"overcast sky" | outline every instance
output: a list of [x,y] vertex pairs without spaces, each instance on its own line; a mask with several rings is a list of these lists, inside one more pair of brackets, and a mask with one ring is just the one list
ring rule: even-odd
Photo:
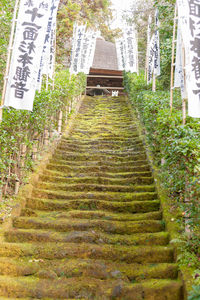
[[123,10],[129,10],[131,5],[134,3],[134,0],[111,0],[112,4],[113,4],[113,8],[116,12],[116,19],[113,23],[112,26],[113,28],[118,27],[120,27],[121,19],[121,17]]

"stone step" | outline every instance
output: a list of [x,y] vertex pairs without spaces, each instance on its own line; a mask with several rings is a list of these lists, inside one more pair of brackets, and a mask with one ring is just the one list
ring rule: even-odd
[[123,185],[142,184],[153,184],[154,180],[153,177],[145,177],[143,176],[139,177],[123,178],[119,178],[113,179],[115,178],[95,177],[92,176],[88,177],[76,177],[70,178],[66,176],[57,176],[41,175],[40,177],[40,181],[51,182],[55,182],[71,184],[92,184],[113,185]]
[[102,128],[101,130],[93,128],[92,129],[88,128],[87,129],[83,128],[82,129],[80,125],[78,128],[74,128],[73,133],[73,135],[77,135],[81,134],[89,136],[92,135],[97,136],[99,135],[103,137],[110,138],[110,139],[115,138],[119,139],[122,138],[123,140],[124,136],[126,138],[138,139],[138,132],[136,132],[125,130],[116,130],[114,131],[110,129]]
[[[85,152],[89,154],[93,152],[94,150],[97,154],[101,151],[111,151],[115,152],[120,150],[121,151],[123,145],[124,149],[124,150],[121,156],[134,155],[140,153],[144,153],[144,146],[141,144],[125,144],[127,145],[119,144],[117,145],[113,143],[111,144],[101,142],[95,143],[94,142],[89,144],[89,148],[85,149]],[[71,144],[66,143],[60,143],[58,147],[58,151],[66,151],[66,150],[69,145],[71,146]],[[78,151],[79,148],[83,150],[82,146],[81,148],[77,146],[77,148],[72,150],[77,151]],[[76,141],[74,142],[73,140],[73,143],[76,143]],[[127,150],[126,148],[127,146]]]
[[35,198],[28,198],[27,201],[27,207],[33,209],[45,211],[67,210],[68,211],[76,209],[86,211],[90,211],[103,210],[115,212],[138,213],[145,213],[158,211],[160,208],[160,201],[157,200],[153,201],[140,201],[124,202],[122,203],[118,202],[114,202],[99,200],[70,200],[64,201],[66,200],[58,200]]
[[142,166],[148,166],[148,162],[143,160],[134,161],[114,160],[107,160],[109,159],[103,160],[93,160],[92,157],[88,157],[88,159],[83,160],[79,160],[79,156],[74,159],[73,158],[70,154],[66,159],[64,159],[61,157],[57,157],[57,156],[49,160],[49,161],[51,164],[68,166],[73,167],[81,167],[79,168],[88,167],[93,167],[112,168],[127,168],[127,166],[133,167],[131,166],[137,167]]
[[55,279],[62,278],[74,278],[82,276],[87,277],[91,277],[103,280],[108,279],[127,279],[125,280],[140,282],[149,279],[177,279],[178,268],[176,264],[163,263],[157,264],[146,264],[142,266],[136,263],[130,264],[99,260],[85,259],[55,260],[38,260],[26,258],[19,260],[8,258],[2,258],[0,262],[0,275],[5,275],[14,277],[21,276],[33,276],[37,278]]
[[116,262],[114,261],[129,263],[151,264],[162,263],[172,263],[174,260],[174,252],[172,246],[143,246],[145,245],[137,246],[130,246],[112,245],[112,246],[104,244],[103,245],[99,245],[88,243],[51,243],[4,243],[6,242],[0,244],[0,255],[3,257],[24,257],[22,258],[28,257],[36,259],[47,259],[51,260],[58,259],[70,259],[74,258],[83,259],[101,259]]
[[[90,145],[98,145],[100,144],[102,146],[109,145],[111,148],[113,145],[120,146],[124,146],[124,149],[127,145],[128,146],[134,147],[136,144],[134,140],[133,139],[117,140],[113,139],[113,140],[101,138],[91,139],[92,138],[88,139],[84,138],[84,140],[79,140],[81,139],[76,138],[71,135],[70,137],[66,138],[63,137],[62,139],[62,143],[67,142],[65,143],[76,144],[81,146]],[[143,145],[142,141],[140,140],[139,139],[138,143]]]
[[117,134],[111,134],[113,135],[106,133],[93,133],[93,134],[89,132],[85,133],[82,132],[84,131],[80,131],[74,132],[73,130],[73,132],[71,135],[72,138],[80,138],[82,139],[87,138],[103,140],[115,141],[119,141],[121,142],[126,141],[130,141],[135,143],[136,144],[142,144],[142,143],[140,139],[138,139],[138,134],[136,139],[136,136],[131,134],[127,135]]
[[40,198],[44,197],[50,199],[74,200],[99,200],[112,202],[124,202],[137,201],[156,200],[157,198],[157,193],[155,192],[139,192],[135,193],[117,192],[85,192],[78,191],[76,192],[71,191],[64,192],[66,191],[56,191],[40,189],[35,188],[32,193],[32,197]]
[[148,166],[148,161],[146,160],[118,160],[117,158],[109,160],[109,156],[108,158],[104,160],[99,157],[93,156],[86,156],[85,159],[83,157],[72,155],[68,155],[65,160],[62,157],[56,156],[49,160],[51,164],[59,164],[69,166],[75,166],[83,167],[87,166],[100,167],[123,168],[123,167],[132,166],[136,167],[141,166]]
[[127,153],[123,155],[110,153],[103,154],[98,151],[98,153],[86,153],[85,155],[85,152],[80,153],[78,149],[77,152],[73,151],[60,150],[58,149],[55,154],[54,157],[56,159],[58,158],[63,160],[68,160],[70,159],[82,161],[86,160],[99,161],[108,161],[108,163],[111,159],[113,162],[125,163],[132,162],[143,161],[147,162],[146,156],[145,154],[141,154],[137,152],[136,154],[132,153]]
[[[84,151],[87,153],[101,153],[108,152],[108,151],[112,153],[112,152],[117,154],[119,151],[119,155],[130,155],[131,153],[134,155],[139,153],[143,154],[145,153],[145,149],[143,145],[137,145],[133,144],[133,145],[129,143],[124,145],[123,143],[119,144],[116,144],[112,143],[112,144],[97,142],[89,142],[88,140],[87,144],[83,145],[78,144],[70,151]],[[66,142],[64,143],[60,143],[57,149],[63,151],[67,151],[68,146],[69,147],[73,147],[73,145],[77,143],[78,140],[72,140],[71,143]]]
[[46,219],[35,217],[18,217],[13,220],[13,227],[21,229],[48,229],[57,231],[62,232],[70,232],[73,230],[78,231],[99,230],[103,232],[114,234],[120,234],[124,235],[125,234],[129,235],[136,233],[152,233],[159,232],[163,231],[165,226],[162,221],[158,220],[129,221],[123,222],[118,221],[102,220],[91,220],[85,219],[79,220],[71,218],[65,219],[58,219],[56,218],[52,220],[50,219]]
[[88,299],[107,300],[111,299],[128,300],[183,300],[183,282],[178,280],[178,266],[174,263],[175,257],[174,248],[169,244],[170,234],[165,229],[161,208],[144,145],[139,135],[125,98],[99,97],[86,97],[81,106],[75,123],[69,136],[63,136],[48,165],[40,176],[31,195],[26,196],[26,206],[22,210],[20,216],[12,219],[12,229],[5,229],[2,233],[2,241],[0,245],[0,299],[43,299],[54,300],[65,299],[69,300]]
[[49,211],[49,212],[30,209],[31,208],[24,208],[23,210],[22,208],[21,216],[26,217],[30,216],[31,217],[37,217],[49,219],[49,218],[54,219],[65,219],[69,218],[78,219],[90,219],[99,220],[122,221],[120,222],[129,221],[150,220],[162,220],[162,211],[158,211],[146,213],[134,213],[136,214],[128,213],[114,213],[107,211],[100,210],[96,211],[73,210],[69,211],[53,211],[55,212]]
[[99,245],[107,244],[112,245],[118,245],[137,246],[142,245],[149,246],[153,245],[166,246],[169,242],[169,234],[165,232],[144,233],[128,234],[113,234],[102,232],[104,230],[94,228],[93,230],[77,231],[61,232],[56,232],[51,230],[37,229],[15,229],[5,232],[5,242],[18,243],[37,242],[42,243],[46,242],[75,243],[93,243]]
[[92,127],[89,127],[88,124],[83,123],[85,122],[80,122],[80,123],[75,125],[73,129],[73,133],[75,130],[75,132],[82,131],[87,133],[88,131],[94,133],[98,132],[99,133],[108,133],[113,134],[114,131],[114,134],[130,134],[133,136],[139,136],[138,131],[136,126],[130,125],[124,126],[126,125],[121,126],[121,127],[114,124],[113,125],[111,124],[102,125],[102,124],[96,122],[96,123],[91,122]]
[[116,157],[116,156],[120,158],[118,159],[129,156],[130,160],[135,160],[139,157],[145,160],[146,158],[146,154],[143,148],[143,151],[135,151],[133,146],[128,147],[124,150],[123,151],[121,147],[114,147],[110,149],[108,147],[104,149],[100,145],[80,146],[68,143],[60,143],[60,150],[58,147],[55,154],[66,156],[66,152],[73,153],[77,152],[81,154],[85,154],[84,153],[97,155],[103,158],[105,157],[105,158],[109,155]]
[[43,172],[43,175],[46,176],[60,177],[71,178],[88,178],[88,176],[93,177],[103,178],[110,179],[128,179],[138,177],[152,177],[152,172],[148,171],[142,172],[131,172],[119,173],[101,172],[92,173],[92,171],[90,174],[86,173],[80,173],[77,171],[76,173],[72,172],[66,173],[68,174],[63,174],[62,172],[50,170],[45,169]]
[[114,166],[116,167],[108,166],[79,166],[67,165],[50,163],[47,165],[47,169],[49,170],[53,170],[63,172],[65,173],[70,172],[74,172],[78,171],[81,173],[88,172],[114,172],[118,173],[127,172],[143,172],[150,171],[150,167],[149,165],[137,166],[128,166],[130,165],[124,166]]
[[123,283],[119,284],[119,280],[103,280],[86,278],[80,279],[74,284],[74,278],[70,279],[55,280],[47,279],[35,279],[23,277],[17,278],[12,278],[4,276],[0,278],[0,295],[5,299],[7,299],[3,296],[9,294],[10,297],[14,297],[18,299],[22,297],[26,299],[57,299],[55,300],[64,299],[103,299],[107,300],[111,299],[142,300],[153,300],[157,299],[162,300],[181,300],[183,296],[181,281],[171,280],[150,280],[145,282],[133,284],[129,283]]
[[51,191],[60,191],[79,192],[83,191],[96,192],[122,192],[126,193],[147,192],[155,192],[155,186],[153,185],[132,185],[128,186],[122,185],[112,185],[94,184],[86,183],[80,184],[82,183],[76,184],[54,183],[48,183],[40,181],[37,185],[37,188],[41,189],[45,189]]
[[90,136],[89,133],[87,135],[79,132],[76,133],[72,132],[70,136],[73,139],[79,139],[80,137],[85,140],[90,139],[90,141],[92,140],[96,140],[100,142],[107,142],[110,144],[114,142],[115,143],[117,142],[122,143],[126,142],[134,144],[139,144],[143,145],[143,142],[139,138],[132,135],[132,136],[121,136],[113,134],[113,135],[99,134],[94,134]]

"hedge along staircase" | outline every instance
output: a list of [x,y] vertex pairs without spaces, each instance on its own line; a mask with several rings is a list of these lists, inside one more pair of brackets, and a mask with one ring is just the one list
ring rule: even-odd
[[169,244],[169,234],[166,232],[159,201],[145,151],[127,105],[125,98],[85,98],[76,120],[75,125],[70,137],[63,137],[52,159],[43,173],[31,196],[27,195],[27,203],[20,216],[13,220],[13,229],[5,232],[5,241],[0,244],[0,299],[31,299],[93,299],[182,300],[182,282],[177,279],[178,271],[177,266],[174,262],[174,250]]

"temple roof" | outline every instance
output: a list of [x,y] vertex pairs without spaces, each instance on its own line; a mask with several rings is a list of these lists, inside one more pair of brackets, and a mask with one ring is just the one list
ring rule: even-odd
[[108,42],[101,38],[97,38],[96,45],[96,47],[94,57],[92,68],[95,69],[115,70],[118,70],[118,66],[117,57],[116,47],[114,43]]

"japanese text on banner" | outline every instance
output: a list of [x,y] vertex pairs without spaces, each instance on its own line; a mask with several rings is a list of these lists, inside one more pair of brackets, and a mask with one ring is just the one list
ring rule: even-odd
[[4,105],[13,107],[17,109],[32,110],[36,87],[37,82],[37,78],[43,47],[45,35],[49,14],[51,0],[40,1],[36,0],[21,0],[18,16],[18,20],[16,30],[11,61]]

